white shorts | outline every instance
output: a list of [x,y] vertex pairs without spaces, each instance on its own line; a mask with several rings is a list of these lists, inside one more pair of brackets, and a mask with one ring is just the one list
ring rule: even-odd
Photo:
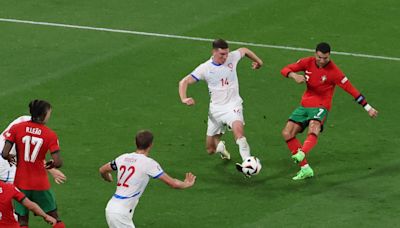
[[207,136],[212,136],[220,134],[224,134],[227,126],[231,128],[234,121],[240,121],[244,124],[243,112],[243,108],[242,106],[238,106],[235,108],[229,108],[225,110],[219,111],[215,111],[211,112],[210,110],[208,117]]
[[106,218],[109,228],[135,228],[134,224],[132,220],[132,216],[128,214],[122,214],[118,213],[110,212],[106,210]]

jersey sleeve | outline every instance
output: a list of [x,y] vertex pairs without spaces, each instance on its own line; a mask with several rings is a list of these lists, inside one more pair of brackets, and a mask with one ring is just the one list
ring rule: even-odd
[[281,70],[281,74],[285,77],[288,77],[288,74],[291,72],[297,72],[304,71],[306,70],[307,60],[308,59],[304,58],[299,60],[295,63],[293,63],[286,66]]
[[161,176],[164,172],[160,165],[155,161],[154,160],[150,160],[147,165],[148,165],[147,170],[147,174],[153,178],[155,179]]
[[3,133],[3,136],[7,142],[8,141],[15,143],[16,132],[15,127],[16,126],[12,126],[11,128]]
[[55,133],[50,136],[49,149],[51,153],[55,152],[60,150],[59,141],[57,135]]
[[234,50],[236,51],[232,51],[230,54],[232,55],[232,58],[233,62],[237,63],[238,62],[241,60],[242,56],[239,50]]
[[20,202],[26,197],[24,193],[22,193],[19,189],[14,186],[12,188],[13,195],[13,199],[14,199],[19,202]]
[[338,69],[338,70],[335,77],[335,84],[339,86],[340,87],[354,98],[357,103],[358,103],[365,108],[368,104],[367,100],[366,99],[357,88],[355,88],[346,76]]
[[357,98],[360,94],[360,93],[351,83],[341,70],[337,69],[336,69],[334,77],[334,80],[335,84],[342,88],[345,91],[351,95],[355,98]]
[[204,80],[206,70],[206,66],[203,62],[203,64],[199,65],[190,75],[197,81]]

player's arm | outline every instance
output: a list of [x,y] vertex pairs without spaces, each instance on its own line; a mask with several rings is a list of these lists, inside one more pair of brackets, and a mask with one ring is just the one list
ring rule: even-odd
[[99,168],[99,172],[104,180],[108,182],[112,182],[113,180],[111,172],[112,172],[118,169],[117,168],[115,162],[116,161],[112,161],[105,164]]
[[35,203],[30,200],[26,197],[19,202],[23,205],[28,209],[33,212],[37,215],[38,215],[44,218],[44,220],[52,225],[55,225],[57,222],[57,220],[51,216],[47,214]]
[[8,140],[6,140],[2,151],[2,157],[6,160],[12,165],[15,165],[16,163],[15,156],[11,155],[10,152],[14,144],[14,143]]
[[306,80],[304,75],[298,74],[297,73],[297,72],[304,71],[306,70],[305,65],[305,60],[303,59],[301,59],[295,63],[290,64],[284,67],[281,71],[281,73],[284,77],[291,78],[297,82],[298,83],[304,83]]
[[164,172],[158,179],[162,180],[165,183],[171,187],[177,189],[183,189],[188,188],[194,185],[196,177],[191,173],[186,173],[186,176],[184,181],[179,180],[171,177],[166,173]]
[[252,64],[252,68],[255,69],[260,69],[263,64],[263,62],[254,52],[247,48],[243,47],[238,49],[242,57],[245,56],[253,61]]
[[369,116],[373,118],[377,117],[378,113],[379,112],[375,109],[369,104],[368,103],[366,99],[351,83],[346,76],[343,76],[340,81],[338,80],[337,79],[336,84],[352,96],[353,96],[356,102],[357,102],[364,107],[364,109],[368,112]]
[[46,162],[45,167],[46,169],[59,168],[62,166],[63,162],[60,155],[60,150],[55,150],[57,151],[51,152],[51,155],[52,159],[50,161]]
[[187,94],[187,86],[195,83],[199,80],[198,79],[196,80],[193,75],[190,74],[183,78],[179,83],[179,93],[182,104],[183,103],[190,106],[195,104],[195,100],[194,99],[190,97],[188,99]]

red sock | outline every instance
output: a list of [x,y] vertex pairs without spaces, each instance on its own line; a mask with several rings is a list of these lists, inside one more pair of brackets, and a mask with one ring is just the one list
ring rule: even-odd
[[286,141],[288,147],[292,154],[296,154],[298,149],[302,147],[301,143],[298,139],[294,137],[295,138],[290,139]]
[[65,224],[61,221],[59,222],[57,222],[54,226],[53,224],[53,228],[65,228]]
[[306,159],[305,157],[299,164],[300,168],[301,167],[308,164],[307,160]]
[[312,148],[316,145],[318,137],[316,137],[318,136],[312,133],[309,133],[305,141],[304,142],[302,149],[303,152],[307,154]]

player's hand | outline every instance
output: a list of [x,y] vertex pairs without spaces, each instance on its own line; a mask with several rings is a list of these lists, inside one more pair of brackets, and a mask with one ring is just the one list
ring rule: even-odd
[[186,187],[190,187],[194,185],[196,178],[196,176],[189,172],[190,173],[186,173],[186,176],[184,182],[186,185]]
[[186,98],[182,100],[182,103],[187,104],[185,105],[191,106],[195,104],[195,100],[194,99],[190,97],[191,98]]
[[305,82],[306,81],[305,76],[292,72],[287,75],[291,78],[293,78],[296,82],[300,84]]
[[111,173],[107,173],[103,178],[105,181],[109,182],[113,182],[112,174]]
[[252,62],[252,69],[258,69],[262,67],[263,63],[262,61],[260,62]]
[[8,161],[10,165],[11,166],[16,165],[16,156],[15,155],[11,155],[10,153],[8,160]]
[[53,217],[49,215],[46,215],[44,218],[44,220],[48,223],[52,225],[55,225],[57,222],[57,220]]
[[375,109],[371,107],[371,108],[368,112],[369,116],[372,118],[376,118],[378,115],[378,111]]
[[65,182],[67,179],[67,178],[60,170],[53,168],[54,169],[49,169],[48,172],[53,176],[54,180],[57,184],[61,184]]

